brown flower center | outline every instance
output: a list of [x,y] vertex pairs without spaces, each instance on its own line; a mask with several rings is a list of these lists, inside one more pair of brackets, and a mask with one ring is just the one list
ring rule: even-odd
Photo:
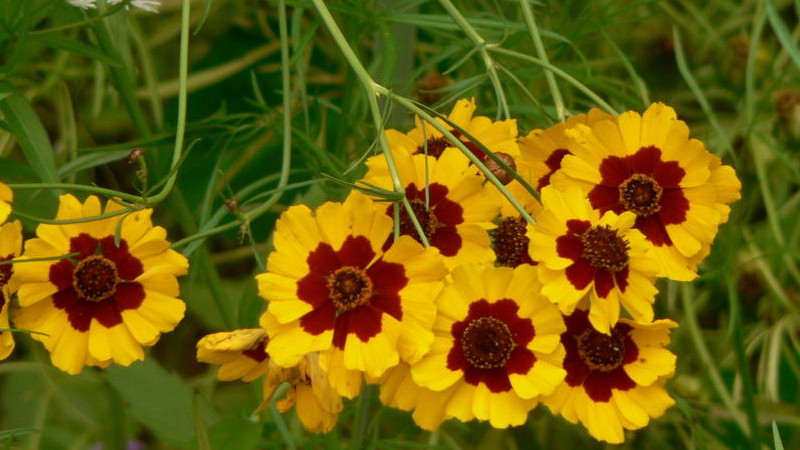
[[529,239],[526,235],[526,221],[520,217],[506,217],[501,221],[499,225],[494,231],[494,245],[497,261],[499,265],[509,267],[515,267],[522,263],[528,250]]
[[581,334],[577,340],[578,353],[580,358],[591,371],[609,372],[621,366],[623,362],[625,354],[625,347],[623,338],[613,329],[611,335],[607,335],[599,332],[593,329],[588,329]]
[[661,207],[661,200],[663,189],[655,179],[647,175],[635,173],[619,185],[620,200],[626,209],[635,213],[640,216],[649,216],[660,211]]
[[[453,145],[447,138],[443,137],[436,138],[429,138],[427,141],[427,155],[432,156],[437,159],[439,158],[446,148],[453,146]],[[425,153],[426,151],[424,144],[417,147],[417,153]]]
[[509,327],[505,322],[493,317],[481,317],[469,323],[461,338],[462,349],[466,359],[473,367],[481,369],[492,369],[504,367],[509,360],[516,345]]
[[100,302],[112,296],[116,292],[116,288],[120,281],[116,264],[112,261],[100,255],[93,255],[79,262],[75,267],[73,271],[73,287],[81,298],[89,301]]
[[[509,184],[514,179],[511,172],[507,171],[491,158],[486,161],[486,166],[498,179],[503,185]],[[502,152],[499,152],[494,155],[511,169],[511,170],[516,171],[516,164],[512,156]]]
[[583,247],[582,257],[588,260],[592,267],[604,269],[613,272],[618,272],[628,265],[628,255],[629,247],[627,242],[622,238],[608,225],[602,226],[595,226],[589,229],[580,236]]
[[334,304],[339,314],[349,311],[369,302],[373,293],[373,283],[367,274],[361,269],[351,266],[346,266],[338,269],[328,278],[327,285],[329,292],[329,297]]
[[[410,201],[411,207],[425,235],[428,240],[434,234],[438,226],[438,220],[432,210],[426,206],[424,201],[420,199],[414,199]],[[405,208],[401,206],[400,211],[400,234],[410,236],[420,241],[418,233],[410,216]]]

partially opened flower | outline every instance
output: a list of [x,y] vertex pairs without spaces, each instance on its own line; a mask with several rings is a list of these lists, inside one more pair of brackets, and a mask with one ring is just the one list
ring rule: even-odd
[[[449,267],[459,264],[477,262],[490,262],[494,260],[494,254],[491,248],[488,230],[495,226],[491,221],[497,216],[501,205],[499,195],[494,187],[484,184],[484,178],[476,174],[457,149],[446,149],[438,159],[420,154],[412,155],[406,147],[395,147],[392,153],[399,177],[415,216],[431,246],[438,248]],[[393,190],[393,184],[385,157],[379,154],[366,160],[368,171],[362,181],[388,190]],[[407,211],[399,205],[400,233],[420,241],[419,235]],[[384,210],[387,217],[394,217],[395,205],[389,204]]]
[[13,202],[13,191],[4,183],[0,182],[0,223],[4,222],[8,217],[12,210],[11,205],[12,200]]
[[[513,158],[519,157],[519,150],[517,142],[517,125],[515,119],[499,121],[493,121],[485,116],[474,116],[476,105],[473,99],[461,99],[456,102],[447,119],[495,154],[504,154]],[[391,129],[385,132],[391,148],[403,147],[417,154],[426,154],[438,159],[448,148],[458,150],[442,133],[431,125],[415,117],[416,125],[409,133],[404,133]],[[442,126],[450,131],[465,144],[465,145],[480,161],[487,162],[487,155],[466,136],[441,119],[436,119]]]
[[538,222],[529,229],[531,259],[538,261],[539,276],[543,286],[541,293],[560,306],[562,313],[570,314],[585,295],[589,294],[591,323],[601,332],[607,333],[619,319],[621,303],[636,320],[648,322],[653,318],[652,304],[657,291],[654,285],[656,267],[647,253],[651,247],[639,231],[633,228],[636,215],[626,211],[619,215],[610,210],[602,214],[591,207],[583,192],[576,186],[563,192],[550,185],[542,190],[544,210],[538,217]]
[[[10,297],[18,288],[18,284],[17,279],[14,275],[14,264],[7,264],[0,265],[0,329],[6,330],[10,327],[9,320],[9,312]],[[7,262],[16,258],[21,254],[22,246],[22,228],[19,221],[15,221],[3,224],[0,228],[0,262]],[[8,357],[13,350],[15,345],[12,332],[8,331],[0,331],[0,360]]]
[[659,264],[659,275],[682,281],[694,278],[701,251],[714,240],[719,224],[727,220],[728,204],[738,199],[741,185],[732,168],[721,164],[718,158],[707,151],[701,141],[689,138],[689,129],[683,121],[678,120],[672,108],[660,103],[654,103],[641,115],[629,110],[615,120],[600,120],[588,126],[579,124],[565,132],[570,139],[570,155],[564,156],[559,173],[553,175],[552,182],[558,186],[581,185],[587,193],[593,208],[603,212],[612,211],[618,214],[628,210],[636,215],[635,226],[654,247],[653,255]]
[[264,376],[263,400],[257,412],[264,410],[270,403],[279,386],[284,383],[289,383],[290,387],[285,398],[277,401],[276,408],[283,413],[296,406],[296,412],[304,428],[310,432],[325,433],[333,428],[342,409],[342,400],[329,384],[326,376],[319,367],[316,354],[305,355],[296,366],[286,368],[280,367],[271,360],[266,352],[266,347],[268,340],[266,332],[260,328],[215,333],[203,337],[197,344],[197,357],[198,361],[220,365],[218,380],[229,381],[239,379],[249,382]]
[[559,414],[572,423],[581,422],[595,439],[621,444],[624,440],[624,429],[634,430],[646,426],[652,418],[661,417],[674,402],[663,386],[664,380],[672,375],[675,368],[676,356],[664,347],[670,340],[670,329],[676,327],[676,323],[670,320],[660,320],[650,323],[640,323],[623,319],[612,328],[610,334],[603,334],[593,328],[585,310],[578,309],[565,318],[566,330],[561,336],[561,341],[567,351],[563,366],[567,373],[564,382],[541,400],[554,414]]
[[121,210],[123,206],[111,200],[102,211],[98,197],[90,196],[82,203],[71,195],[61,195],[56,220],[88,219],[84,222],[38,225],[37,238],[26,241],[23,259],[53,258],[65,255],[63,259],[17,263],[14,268],[20,287],[18,294],[20,309],[15,318],[17,328],[36,331],[31,337],[42,342],[51,355],[52,364],[71,374],[78,374],[85,365],[105,367],[114,362],[125,366],[144,358],[143,346],[154,346],[162,333],[173,330],[184,315],[185,305],[178,297],[179,288],[176,276],[187,273],[188,265],[186,258],[169,248],[165,229],[152,225],[150,208],[96,221],[92,217]]
[[384,246],[393,229],[392,220],[385,212],[385,207],[354,190],[344,203],[327,202],[313,212],[305,205],[294,205],[283,213],[276,223],[274,238],[275,251],[268,257],[267,272],[257,276],[260,296],[269,301],[267,311],[261,316],[261,324],[270,336],[267,352],[276,363],[284,367],[294,366],[307,354],[320,351],[320,363],[339,393],[352,398],[359,392],[363,372],[377,378],[401,360],[416,361],[427,351],[433,339],[431,329],[435,315],[435,306],[431,300],[438,292],[447,271],[435,248],[425,248],[408,236],[402,236],[384,251]]
[[[444,413],[427,410],[424,416],[431,418],[418,424],[428,428],[439,426],[436,422],[451,416],[464,421],[475,419],[490,422],[495,428],[524,424],[528,413],[537,403],[538,396],[552,392],[566,374],[560,366],[565,352],[559,343],[559,335],[565,329],[561,316],[556,307],[540,295],[535,266],[523,265],[516,268],[471,265],[454,268],[451,282],[443,289],[436,301],[439,312],[433,329],[436,337],[429,353],[410,367],[413,381],[428,390],[419,392],[418,403],[425,403],[424,409],[434,404],[444,408]],[[396,399],[400,404],[408,400]]]

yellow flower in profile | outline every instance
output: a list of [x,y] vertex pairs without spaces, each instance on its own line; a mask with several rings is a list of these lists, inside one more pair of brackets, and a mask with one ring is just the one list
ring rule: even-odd
[[660,320],[650,323],[640,323],[623,319],[612,328],[610,334],[602,334],[593,328],[585,310],[578,309],[565,318],[566,330],[561,336],[561,341],[567,351],[563,366],[567,373],[565,380],[552,394],[543,397],[542,401],[555,414],[559,414],[572,423],[581,422],[596,439],[616,444],[624,441],[624,429],[633,430],[646,426],[652,418],[661,417],[674,402],[664,388],[663,383],[675,370],[676,356],[663,347],[670,342],[670,329],[676,327],[676,323],[670,320]]
[[279,400],[275,406],[282,414],[296,405],[296,412],[304,428],[313,433],[326,433],[333,428],[342,409],[342,400],[329,384],[326,376],[319,367],[316,354],[306,355],[295,367],[283,368],[274,363],[266,352],[268,339],[265,330],[258,328],[215,333],[203,337],[197,344],[197,361],[221,365],[216,378],[225,381],[240,379],[248,382],[264,376],[263,401],[256,412],[260,412],[268,407],[278,387],[285,382],[291,385],[286,398]]
[[560,171],[553,176],[552,183],[560,187],[579,185],[585,190],[593,208],[603,212],[612,211],[618,214],[628,210],[636,215],[635,226],[654,247],[653,255],[659,266],[659,275],[682,281],[693,279],[704,247],[710,245],[716,235],[719,224],[727,220],[730,203],[739,199],[741,186],[732,167],[722,164],[717,157],[708,152],[701,141],[689,138],[689,129],[683,121],[677,120],[674,109],[661,103],[654,103],[641,115],[632,111],[625,112],[615,120],[601,120],[589,125],[578,124],[565,131],[570,140],[569,154],[563,157]]
[[[124,215],[78,223],[42,224],[37,227],[37,238],[26,241],[22,259],[50,258],[70,254],[66,259],[17,263],[14,268],[20,287],[18,294],[20,308],[14,321],[18,328],[40,332],[30,335],[35,339],[41,341],[50,353],[52,364],[71,374],[79,374],[85,365],[106,367],[113,362],[125,366],[144,358],[143,346],[154,346],[162,332],[171,331],[183,317],[186,305],[180,300],[177,276],[187,273],[188,263],[185,257],[170,249],[164,228],[152,225],[150,208]],[[122,210],[122,206],[110,200],[102,211],[98,197],[90,196],[83,203],[68,194],[61,196],[56,220],[64,221],[91,217]]]
[[[0,329],[6,329],[10,328],[9,319],[9,312],[10,297],[18,288],[18,284],[17,279],[14,275],[14,264],[5,264],[0,266]],[[22,228],[19,221],[15,221],[3,224],[0,228],[0,262],[9,261],[16,258],[21,254],[22,246]],[[12,332],[8,331],[0,331],[0,360],[7,358],[13,350],[15,346]]]
[[[485,116],[473,116],[477,107],[473,99],[459,99],[448,116],[448,120],[467,133],[495,154],[504,154],[514,158],[519,156],[519,148],[516,141],[518,132],[515,119],[499,121],[493,121]],[[453,149],[458,150],[443,134],[428,123],[421,121],[417,116],[415,128],[406,133],[391,129],[386,131],[387,139],[391,148],[403,147],[415,154],[426,154],[438,159],[446,149]],[[437,118],[437,122],[450,131],[465,144],[470,151],[483,162],[487,162],[488,157],[481,149],[460,132],[454,129],[443,120]]]
[[[488,230],[496,226],[491,222],[497,215],[501,206],[499,193],[494,187],[484,184],[485,179],[477,174],[457,149],[445,149],[438,159],[420,154],[412,155],[406,147],[394,147],[392,153],[401,183],[418,221],[431,246],[439,249],[448,267],[466,263],[494,261],[494,253],[491,248]],[[394,188],[384,155],[379,155],[367,159],[368,172],[361,182],[389,190]],[[399,205],[400,223],[400,233],[419,240],[419,236],[406,209]],[[383,208],[387,217],[394,217],[395,206],[391,204]]]
[[0,182],[0,223],[4,222],[8,217],[12,210],[11,205],[12,200],[13,202],[13,191],[4,183]]
[[582,191],[576,187],[563,191],[547,185],[542,192],[544,210],[538,217],[538,222],[529,229],[528,235],[531,241],[529,248],[531,258],[538,263],[538,274],[543,285],[542,294],[558,305],[563,313],[570,314],[585,295],[589,293],[590,310],[589,317],[593,326],[606,334],[618,322],[621,303],[637,321],[648,322],[653,320],[652,304],[657,290],[654,285],[656,269],[648,253],[651,247],[640,232],[633,228],[636,215],[626,211],[619,215],[610,210],[602,214],[592,207]]
[[[415,393],[417,406],[424,404],[424,413],[414,417],[425,428],[435,428],[444,418],[455,417],[462,421],[476,419],[489,422],[494,427],[503,428],[524,423],[530,410],[537,404],[539,396],[552,392],[566,374],[561,366],[565,351],[560,344],[560,335],[565,329],[561,315],[556,307],[540,295],[535,266],[521,265],[515,268],[470,265],[457,267],[452,273],[452,280],[435,300],[439,311],[434,326],[435,339],[430,351],[418,362],[410,364],[413,382],[428,390]],[[411,401],[407,398],[392,400],[400,404]],[[438,404],[439,411],[430,408]]]
[[270,358],[283,367],[294,367],[308,353],[320,352],[319,361],[334,387],[342,396],[353,397],[359,393],[363,372],[376,378],[402,360],[415,362],[427,351],[433,339],[431,329],[435,315],[433,299],[440,289],[447,271],[436,249],[424,247],[408,236],[402,236],[386,249],[384,245],[393,231],[392,219],[385,213],[385,206],[377,204],[358,191],[352,191],[344,203],[327,202],[313,212],[305,205],[294,205],[284,212],[276,223],[273,241],[276,250],[269,255],[266,272],[257,276],[260,296],[270,302],[260,321],[270,338],[267,348]]

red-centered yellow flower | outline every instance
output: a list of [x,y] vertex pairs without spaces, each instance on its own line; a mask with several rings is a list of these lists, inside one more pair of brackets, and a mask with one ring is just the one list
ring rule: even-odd
[[543,285],[542,293],[561,308],[562,313],[570,314],[585,294],[589,293],[591,322],[600,332],[607,333],[618,322],[621,303],[634,319],[644,322],[653,321],[652,303],[657,290],[654,285],[656,267],[647,253],[651,247],[640,232],[633,228],[636,217],[633,213],[625,211],[618,215],[611,210],[602,214],[591,206],[584,193],[577,186],[563,192],[549,185],[542,190],[544,210],[538,217],[538,222],[529,229],[528,235],[531,240],[529,248],[531,258],[538,263],[539,277]]
[[[449,268],[458,264],[478,262],[490,262],[494,260],[494,253],[491,248],[488,230],[496,226],[491,222],[497,215],[500,208],[500,195],[494,187],[484,184],[484,178],[476,174],[457,149],[446,149],[438,159],[420,154],[411,155],[406,147],[394,147],[392,152],[402,186],[418,221],[431,246],[439,249]],[[362,182],[392,191],[393,185],[384,155],[378,155],[367,160],[368,171]],[[401,204],[400,209],[400,233],[418,240],[419,236],[409,214]],[[394,217],[395,206],[391,204],[383,208],[387,217]]]
[[240,379],[249,382],[267,373],[270,368],[270,361],[266,352],[267,336],[266,332],[260,328],[240,329],[227,332],[220,332],[207,335],[200,339],[197,344],[197,361],[215,364],[220,366],[217,376],[218,380],[229,381]]
[[544,187],[550,184],[550,178],[561,166],[561,161],[567,154],[571,154],[570,149],[570,142],[564,131],[578,124],[584,124],[590,126],[601,120],[614,120],[614,117],[593,107],[588,114],[578,114],[567,118],[566,122],[560,122],[546,129],[534,129],[527,135],[519,139],[519,144],[521,156],[518,160],[518,165],[524,165],[530,167],[531,184],[537,191],[541,191]]
[[654,247],[653,255],[659,264],[659,275],[682,281],[696,278],[697,255],[714,240],[719,224],[727,219],[730,203],[738,199],[741,185],[732,168],[721,164],[718,158],[709,153],[701,141],[689,138],[689,129],[683,121],[677,120],[673,108],[656,102],[641,115],[631,110],[619,116],[616,121],[601,120],[589,126],[579,124],[565,132],[571,141],[570,154],[563,158],[560,172],[553,176],[552,182],[558,186],[581,185],[586,191],[593,207],[603,212],[612,211],[617,212],[630,211],[636,214],[636,229],[640,230]]
[[[473,99],[459,99],[448,116],[448,120],[467,133],[495,154],[504,154],[516,159],[519,155],[519,148],[517,142],[517,124],[515,119],[499,121],[493,121],[485,116],[473,116],[476,109],[476,105]],[[421,121],[417,116],[415,128],[406,134],[393,129],[387,130],[386,135],[391,148],[403,147],[417,154],[425,154],[438,158],[449,148],[458,150],[443,134],[429,124]],[[441,119],[436,119],[440,124],[451,132],[462,141],[469,150],[483,162],[489,161],[487,155],[476,145]]]
[[[22,246],[22,228],[19,221],[15,221],[3,224],[0,228],[0,262],[9,261],[16,258],[21,254]],[[14,264],[0,265],[0,329],[10,329],[8,309],[9,310],[10,296],[18,289],[18,284],[17,279],[14,275]],[[0,360],[4,359],[9,356],[15,346],[12,332],[8,331],[0,331]]]
[[0,223],[4,222],[8,217],[12,210],[11,205],[12,200],[13,202],[13,191],[4,183],[0,182]]
[[650,419],[660,417],[674,402],[663,386],[664,381],[674,373],[676,356],[663,347],[670,342],[670,329],[678,325],[671,320],[660,320],[650,323],[639,323],[623,319],[613,327],[610,334],[603,334],[594,329],[589,321],[587,311],[578,309],[565,318],[566,330],[561,336],[561,341],[567,351],[563,366],[567,373],[565,380],[552,394],[543,397],[542,402],[549,407],[554,414],[559,414],[572,423],[581,422],[596,439],[613,443],[622,443],[624,439],[623,429],[638,429],[647,425]]
[[[538,396],[552,392],[563,379],[565,372],[561,367],[564,351],[558,340],[565,327],[558,309],[539,293],[540,287],[534,266],[522,265],[515,268],[470,265],[457,267],[452,274],[452,280],[435,300],[439,311],[434,327],[436,337],[429,353],[410,367],[414,382],[432,391],[419,398],[418,403],[443,405],[445,412],[438,417],[454,417],[464,421],[475,419],[489,421],[494,428],[524,424],[528,412],[536,405]],[[433,424],[433,420],[419,424],[426,427]]]
[[393,231],[392,220],[385,213],[385,207],[354,190],[344,203],[327,202],[314,212],[302,205],[291,206],[276,222],[274,238],[275,251],[268,257],[267,272],[257,276],[260,296],[269,301],[268,310],[261,316],[261,324],[270,336],[267,352],[276,363],[284,367],[295,366],[307,353],[320,352],[320,365],[329,375],[331,383],[341,395],[352,397],[358,394],[363,372],[377,378],[401,360],[415,362],[427,351],[433,339],[431,329],[435,315],[434,299],[447,272],[436,249],[423,247],[408,236],[402,236],[384,251],[384,243]]
[[[49,258],[71,254],[67,259],[18,263],[14,268],[20,287],[18,294],[20,307],[14,322],[18,328],[40,332],[30,336],[44,343],[55,366],[71,374],[78,374],[85,365],[106,367],[113,362],[126,366],[144,358],[143,346],[154,346],[162,332],[171,331],[183,317],[186,305],[178,298],[179,288],[176,276],[187,273],[188,265],[186,258],[169,248],[165,229],[152,225],[150,208],[128,214],[85,222],[54,225],[42,224],[37,227],[37,238],[26,241],[23,259]],[[122,205],[109,201],[103,211],[97,197],[91,196],[82,203],[71,195],[61,195],[56,219],[64,221],[91,217],[124,209]]]

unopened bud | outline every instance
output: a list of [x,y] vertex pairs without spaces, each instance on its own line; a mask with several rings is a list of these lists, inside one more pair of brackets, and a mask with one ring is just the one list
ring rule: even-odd
[[232,213],[236,213],[238,210],[238,203],[237,198],[233,197],[225,201],[225,206],[228,211]]
[[137,148],[133,148],[129,154],[128,158],[128,162],[132,164],[137,163],[144,157],[145,149],[141,147],[135,147]]
[[[502,167],[496,162],[490,158],[486,162],[487,167],[497,178],[503,185],[509,184],[513,179],[513,175]],[[511,170],[516,171],[516,165],[512,156],[506,153],[499,152],[494,155],[511,169]]]

